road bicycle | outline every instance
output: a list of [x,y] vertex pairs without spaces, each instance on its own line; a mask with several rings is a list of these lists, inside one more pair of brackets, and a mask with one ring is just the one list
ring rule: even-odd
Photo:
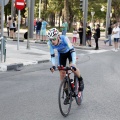
[[[75,98],[77,105],[81,105],[81,103],[83,99],[83,92],[81,91],[79,91],[79,83],[78,78],[74,73],[74,79],[72,84],[71,81],[72,79],[70,77],[71,74],[73,74],[72,70],[76,70],[76,68],[74,67],[62,67],[58,66],[58,70],[62,70],[66,71],[66,75],[64,79],[62,81],[59,88],[58,98],[59,108],[61,113],[64,117],[68,116],[71,109],[71,105],[73,100],[73,98]],[[69,98],[69,102],[68,104],[64,104],[65,98],[67,97]],[[74,86],[73,88],[73,84],[74,82]]]

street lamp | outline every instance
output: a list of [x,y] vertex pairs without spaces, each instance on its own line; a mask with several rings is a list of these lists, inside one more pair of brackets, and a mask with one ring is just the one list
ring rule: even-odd
[[41,0],[39,0],[39,18],[41,18]]
[[112,13],[110,13],[110,25],[111,23]]
[[95,13],[96,12],[91,12],[92,19],[91,22],[92,23],[91,27],[93,30],[93,17]]
[[106,19],[106,28],[105,35],[106,39],[108,35],[107,31],[110,24],[110,19],[111,7],[112,0],[107,0],[107,6]]

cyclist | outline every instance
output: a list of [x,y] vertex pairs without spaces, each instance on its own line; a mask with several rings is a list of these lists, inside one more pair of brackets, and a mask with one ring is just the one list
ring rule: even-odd
[[[54,48],[55,49],[58,51],[58,65],[61,66],[61,65],[65,67],[66,65],[67,60],[68,58],[69,62],[70,67],[75,67],[76,69],[76,71],[72,70],[77,77],[78,77],[79,83],[79,90],[82,91],[83,91],[84,87],[84,84],[83,79],[80,74],[80,72],[78,68],[76,68],[76,53],[73,46],[67,36],[61,35],[59,35],[59,31],[55,28],[53,28],[48,31],[48,36],[49,40],[48,43],[47,43],[50,49],[51,59],[52,65],[53,65],[51,69],[51,73],[52,71],[53,73],[56,68],[55,66],[56,64]],[[66,74],[65,71],[60,70],[60,80],[63,80]],[[64,102],[65,104],[69,103],[69,99],[67,96]]]

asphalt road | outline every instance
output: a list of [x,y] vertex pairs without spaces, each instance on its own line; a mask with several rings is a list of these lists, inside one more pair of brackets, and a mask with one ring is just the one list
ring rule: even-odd
[[[84,97],[83,102],[81,106],[77,106],[77,105],[74,99],[71,109],[70,114],[66,119],[61,114],[59,110],[58,103],[58,91],[60,82],[59,78],[59,74],[60,73],[56,72],[52,74],[49,70],[51,66],[50,62],[37,65],[27,66],[28,67],[23,67],[21,71],[17,71],[3,72],[0,73],[0,119],[3,120],[65,120],[63,119],[70,120],[120,120],[120,105],[119,107],[120,102],[119,98],[120,98],[120,57],[120,49],[118,52],[108,51],[98,53],[87,51],[80,50],[76,50],[78,55],[77,67],[80,68],[81,73],[84,79],[85,86],[84,93]],[[34,45],[41,49],[47,50],[47,47],[38,45]]]

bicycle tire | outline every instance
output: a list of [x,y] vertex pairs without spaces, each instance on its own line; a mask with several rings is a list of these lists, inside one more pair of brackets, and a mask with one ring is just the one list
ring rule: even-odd
[[77,105],[79,105],[80,106],[82,102],[83,98],[83,91],[79,91],[79,84],[78,77],[75,76],[74,78],[75,82],[75,97]]
[[[69,84],[69,81],[67,81],[67,77],[63,79],[63,81],[61,83],[59,88],[59,94],[58,94],[58,103],[59,103],[59,108],[61,113],[65,117],[68,116],[69,113],[71,108],[71,104],[72,104],[72,95],[70,90],[70,84]],[[69,104],[66,105],[64,105],[64,103],[62,103],[62,100],[64,100],[64,98],[66,98],[65,96],[66,96],[66,93],[65,93],[65,86],[66,86],[66,84],[68,84],[67,89],[68,91],[69,98],[70,100],[69,100]],[[63,110],[63,107],[66,107],[68,105],[68,107],[66,111]],[[61,96],[61,95],[63,95]],[[65,95],[65,96],[64,95]]]

